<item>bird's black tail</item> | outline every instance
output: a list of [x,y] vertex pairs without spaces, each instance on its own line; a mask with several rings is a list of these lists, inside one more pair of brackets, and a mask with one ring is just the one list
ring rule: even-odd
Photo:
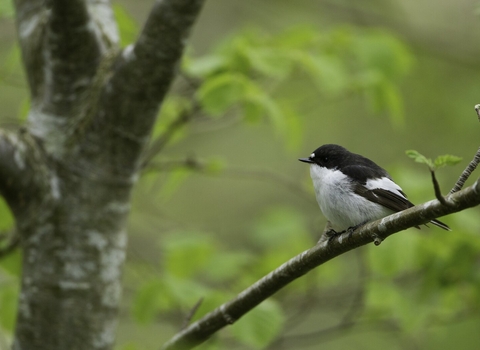
[[450,231],[452,230],[447,225],[442,222],[438,220],[431,220],[430,222],[435,225],[445,230]]

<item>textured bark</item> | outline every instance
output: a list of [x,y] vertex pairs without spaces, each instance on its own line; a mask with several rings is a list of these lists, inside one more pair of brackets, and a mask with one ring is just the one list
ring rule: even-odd
[[0,192],[6,199],[14,214],[23,252],[22,283],[13,349],[112,349],[114,342],[118,308],[121,295],[121,278],[127,240],[125,225],[130,206],[130,193],[137,177],[139,159],[148,139],[160,105],[175,74],[176,66],[183,51],[185,40],[200,10],[203,0],[168,0],[156,2],[138,41],[122,52],[118,47],[118,35],[109,0],[15,0],[18,34],[31,95],[31,107],[26,128],[16,132],[0,131]]

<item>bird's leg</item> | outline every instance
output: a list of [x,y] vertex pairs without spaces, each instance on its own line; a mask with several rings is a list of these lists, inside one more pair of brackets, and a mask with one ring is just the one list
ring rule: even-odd
[[333,238],[339,235],[332,227],[332,225],[329,220],[326,225],[320,238],[317,243],[318,244],[322,243],[326,241],[330,242]]
[[334,229],[331,229],[327,231],[323,234],[328,237],[328,241],[330,241],[334,238],[341,234],[341,233],[345,231],[340,232],[340,233],[335,231]]
[[350,239],[353,234],[354,231],[358,228],[362,226],[369,221],[365,221],[357,225],[350,227],[346,230],[341,233],[347,232],[347,239]]

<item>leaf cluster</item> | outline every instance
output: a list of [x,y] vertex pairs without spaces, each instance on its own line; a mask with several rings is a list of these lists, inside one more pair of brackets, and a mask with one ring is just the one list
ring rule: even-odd
[[407,150],[406,153],[407,156],[412,159],[416,162],[427,165],[432,172],[442,167],[447,166],[452,166],[457,164],[461,162],[462,158],[457,156],[447,154],[439,156],[434,160],[426,157],[415,150]]

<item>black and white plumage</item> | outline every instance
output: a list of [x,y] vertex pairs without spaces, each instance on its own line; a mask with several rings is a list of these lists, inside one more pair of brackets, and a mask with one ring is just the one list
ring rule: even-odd
[[[310,174],[314,185],[317,201],[324,215],[330,222],[332,229],[336,232],[341,232],[365,223],[379,219],[414,206],[399,186],[394,182],[386,171],[368,158],[350,152],[342,146],[331,144],[327,144],[318,148],[307,158],[302,158],[298,160],[310,164]],[[446,230],[450,230],[448,226],[437,220],[432,220],[431,223]]]

